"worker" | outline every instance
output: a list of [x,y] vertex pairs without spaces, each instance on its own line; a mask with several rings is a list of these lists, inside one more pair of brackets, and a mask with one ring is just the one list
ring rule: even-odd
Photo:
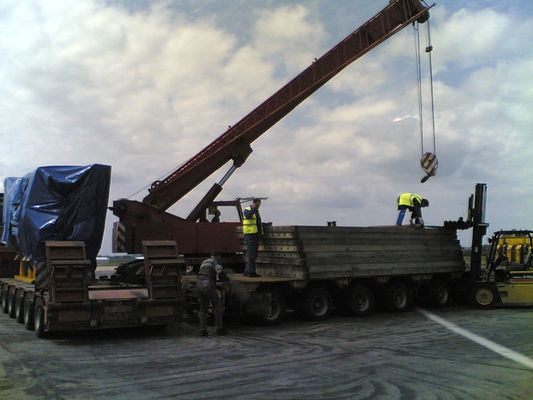
[[223,326],[223,319],[224,307],[216,287],[216,283],[217,279],[221,281],[229,281],[223,270],[223,268],[219,263],[215,254],[213,256],[203,261],[199,269],[197,280],[195,286],[194,293],[199,303],[199,312],[200,336],[208,336],[207,325],[207,310],[210,303],[212,305],[215,318],[215,335],[224,335],[228,333]]
[[212,211],[213,217],[211,220],[212,223],[216,223],[220,222],[221,213],[218,207],[214,207]]
[[397,199],[399,213],[397,218],[396,225],[402,225],[405,214],[408,209],[411,213],[411,217],[410,224],[415,226],[424,227],[424,221],[422,215],[421,208],[429,206],[429,201],[421,196],[417,194],[413,193],[402,193]]
[[262,233],[262,224],[259,209],[261,205],[261,200],[253,198],[251,205],[243,210],[243,232],[245,240],[246,249],[245,258],[245,263],[246,265],[243,274],[244,276],[255,277],[261,277],[256,272],[256,260],[258,252],[259,237]]

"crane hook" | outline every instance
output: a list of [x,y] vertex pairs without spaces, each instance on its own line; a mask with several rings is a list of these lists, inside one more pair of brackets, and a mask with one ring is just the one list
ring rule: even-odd
[[420,163],[422,168],[426,174],[421,180],[421,183],[425,183],[430,177],[436,175],[436,171],[438,167],[438,160],[436,154],[429,152],[425,152],[420,160]]

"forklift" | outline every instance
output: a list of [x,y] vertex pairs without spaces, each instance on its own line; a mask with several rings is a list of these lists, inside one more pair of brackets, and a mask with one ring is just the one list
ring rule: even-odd
[[469,209],[468,224],[473,227],[471,255],[470,282],[468,294],[472,304],[479,308],[491,308],[495,306],[533,306],[533,230],[502,230],[495,232],[489,240],[491,247],[488,255],[486,268],[481,269],[482,253],[482,240],[488,226],[485,219],[486,184],[477,184],[475,197],[471,196],[469,202]]
[[[506,306],[533,306],[533,230],[503,230],[495,233],[489,240],[491,247],[487,260],[487,267],[479,277],[479,284],[490,283],[492,288],[490,292],[486,289],[479,288],[475,293],[473,299],[476,306],[483,308],[491,307],[498,304]],[[497,293],[492,289],[497,288]]]

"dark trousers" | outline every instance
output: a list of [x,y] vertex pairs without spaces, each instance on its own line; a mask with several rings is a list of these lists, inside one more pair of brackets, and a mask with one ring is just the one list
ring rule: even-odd
[[256,273],[256,259],[258,254],[259,236],[258,234],[245,234],[244,236],[245,240],[246,248],[245,260],[246,264],[244,272],[250,274]]
[[424,223],[422,217],[421,208],[420,206],[416,206],[412,207],[401,205],[402,206],[398,206],[399,213],[397,218],[396,225],[402,225],[403,221],[405,215],[408,210],[411,212],[411,219],[410,223],[413,224],[419,224],[424,225]]
[[223,320],[224,306],[215,287],[211,286],[206,286],[204,287],[197,287],[195,290],[195,294],[198,300],[199,304],[199,314],[200,330],[207,330],[207,312],[209,304],[212,305],[215,318],[215,328],[223,328]]

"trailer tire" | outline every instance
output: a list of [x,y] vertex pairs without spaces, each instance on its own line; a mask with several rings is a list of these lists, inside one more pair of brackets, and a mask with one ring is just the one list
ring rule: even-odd
[[41,298],[36,298],[34,305],[34,323],[35,333],[38,338],[43,338],[46,336],[44,316],[45,316],[44,304]]
[[386,309],[391,312],[401,312],[405,311],[410,307],[412,299],[412,295],[411,291],[408,286],[401,282],[395,281],[388,283],[383,291],[383,295],[384,305]]
[[447,282],[439,279],[440,280],[435,280],[430,283],[429,294],[429,304],[436,308],[441,308],[445,307],[449,305],[451,301],[451,295],[450,288]]
[[39,262],[34,265],[34,267],[36,276],[35,277],[35,282],[34,284],[36,289],[46,288],[48,286],[49,280],[49,274],[48,265],[44,262]]
[[263,290],[261,293],[270,295],[271,299],[269,306],[269,309],[266,315],[258,316],[259,321],[262,325],[266,325],[270,326],[277,325],[283,322],[286,312],[286,301],[285,297],[283,293],[277,290]]
[[24,321],[24,300],[25,292],[22,290],[18,290],[15,295],[15,318],[18,323],[23,323]]
[[8,313],[8,305],[7,298],[9,286],[5,285],[2,285],[0,292],[1,308],[3,313]]
[[352,315],[357,316],[364,316],[370,314],[374,310],[375,304],[375,297],[373,291],[365,285],[357,284],[347,290],[349,290],[347,302],[348,309]]
[[472,304],[476,307],[482,309],[488,309],[493,307],[496,303],[496,293],[494,292],[494,288],[489,284],[479,283],[474,285],[471,289],[470,298]]
[[31,300],[31,296],[27,295],[24,299],[24,325],[27,330],[33,330],[35,329],[34,324],[34,308],[33,303]]
[[10,287],[7,295],[8,311],[8,316],[11,318],[15,318],[16,304],[16,290],[14,287]]
[[319,321],[327,319],[331,313],[333,306],[332,297],[326,289],[319,287],[312,287],[304,290],[304,291],[300,300],[300,310],[305,318],[312,321]]

